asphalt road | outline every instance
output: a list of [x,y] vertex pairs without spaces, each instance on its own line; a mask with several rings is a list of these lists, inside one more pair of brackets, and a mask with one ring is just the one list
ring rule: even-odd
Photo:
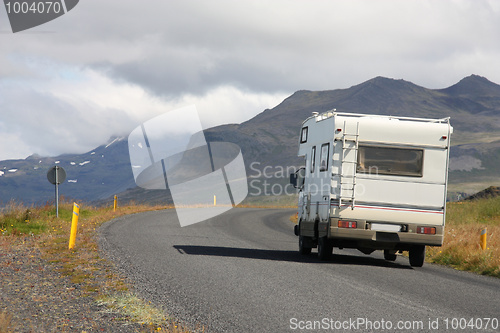
[[355,250],[334,250],[334,257],[328,262],[319,261],[314,250],[310,256],[300,256],[297,251],[298,239],[293,233],[293,224],[288,220],[293,210],[267,209],[235,209],[208,221],[181,228],[174,210],[150,212],[118,218],[101,227],[101,246],[134,283],[137,290],[144,298],[163,307],[175,317],[188,323],[204,325],[206,332],[436,332],[500,332],[500,279],[485,277],[425,263],[423,268],[410,268],[407,257],[399,257],[394,264],[384,260],[381,251],[367,256]]

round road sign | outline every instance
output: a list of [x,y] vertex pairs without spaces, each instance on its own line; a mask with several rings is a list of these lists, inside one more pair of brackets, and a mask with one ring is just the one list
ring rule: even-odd
[[58,166],[54,166],[48,171],[47,176],[49,182],[55,185],[56,185],[60,184],[64,182],[66,178],[66,173],[64,169],[62,167]]

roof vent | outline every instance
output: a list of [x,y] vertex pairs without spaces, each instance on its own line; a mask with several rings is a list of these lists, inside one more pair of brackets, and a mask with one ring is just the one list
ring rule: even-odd
[[313,117],[314,116],[318,116],[320,114],[317,112],[312,112]]

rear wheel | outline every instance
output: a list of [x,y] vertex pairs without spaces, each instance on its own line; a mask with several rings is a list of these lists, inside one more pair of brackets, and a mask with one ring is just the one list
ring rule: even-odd
[[319,259],[325,261],[330,259],[332,255],[333,245],[331,241],[325,236],[318,239],[318,255]]
[[388,261],[395,261],[397,258],[396,252],[393,250],[384,250],[384,259]]
[[421,245],[419,246],[415,246],[409,250],[409,257],[410,265],[413,267],[422,267],[425,260],[425,246]]
[[311,253],[311,248],[309,245],[311,242],[310,237],[308,237],[300,235],[299,238],[299,253],[303,255],[307,255]]

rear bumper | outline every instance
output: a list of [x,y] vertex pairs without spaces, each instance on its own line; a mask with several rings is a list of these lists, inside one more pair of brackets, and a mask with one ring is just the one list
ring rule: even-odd
[[[364,221],[357,221],[357,228],[338,228],[338,219],[332,218],[330,224],[326,223],[323,226],[319,225],[320,237],[323,232],[336,243],[341,245],[343,244],[356,243],[356,247],[364,247],[377,249],[396,248],[401,249],[415,245],[442,246],[444,235],[444,226],[404,223],[404,231],[394,232],[371,230],[371,224]],[[435,228],[436,234],[423,234],[417,233],[417,227],[427,226]]]

